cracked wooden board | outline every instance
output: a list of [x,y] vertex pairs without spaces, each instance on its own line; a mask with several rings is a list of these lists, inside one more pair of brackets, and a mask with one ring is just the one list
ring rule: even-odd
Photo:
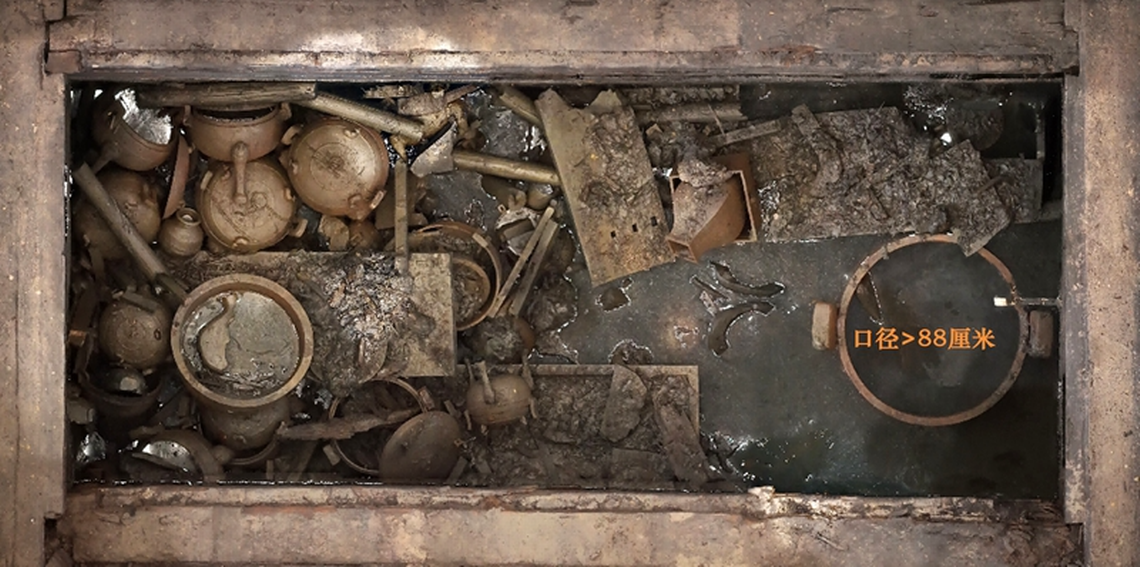
[[68,270],[67,187],[64,172],[67,142],[65,78],[57,75],[42,75],[45,15],[61,13],[59,3],[8,2],[0,27],[5,56],[0,58],[0,74],[6,78],[0,91],[0,122],[5,125],[0,141],[6,155],[0,162],[0,223],[7,228],[3,257],[5,275],[0,280],[0,311],[4,316],[0,331],[0,462],[0,565],[44,565],[45,518],[56,518],[64,512],[68,430],[65,416],[66,335]]
[[[452,80],[458,78],[551,78],[566,82],[609,80],[613,77],[652,79],[662,82],[701,82],[736,77],[883,77],[1017,74],[1026,77],[1057,73],[1077,67],[1077,35],[1064,25],[1064,1],[998,2],[959,0],[923,4],[868,0],[849,7],[796,0],[770,0],[761,5],[724,0],[695,3],[668,3],[537,0],[522,3],[497,1],[473,8],[466,2],[443,0],[423,6],[356,0],[335,3],[285,2],[230,3],[219,0],[172,0],[159,4],[146,0],[81,0],[67,3],[67,18],[51,25],[49,66],[95,75],[168,80],[202,80],[209,77],[249,80],[343,77],[369,81],[379,77]],[[212,26],[186,26],[184,22],[214,21]]]
[[593,285],[597,286],[672,261],[673,257],[666,242],[667,229],[664,213],[645,146],[632,110],[622,104],[612,91],[602,92],[587,109],[572,108],[552,89],[539,97],[536,103],[571,212]]
[[[75,561],[83,563],[156,563],[277,564],[303,561],[312,564],[550,565],[670,565],[689,561],[709,565],[809,564],[814,565],[1062,565],[1077,561],[1080,531],[1058,521],[1050,504],[1035,501],[1004,503],[968,498],[898,498],[864,499],[818,495],[775,495],[770,488],[757,488],[745,494],[685,494],[597,491],[370,486],[267,487],[259,486],[190,487],[178,486],[126,487],[84,487],[69,495],[64,529],[73,535]],[[321,539],[291,537],[300,529],[327,535]],[[481,545],[456,545],[456,541],[480,541]],[[543,542],[539,545],[518,545],[519,541]]]

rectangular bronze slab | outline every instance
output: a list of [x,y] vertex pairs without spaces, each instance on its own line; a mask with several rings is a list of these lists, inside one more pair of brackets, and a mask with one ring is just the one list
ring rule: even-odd
[[612,91],[603,92],[587,109],[571,108],[555,91],[544,92],[536,103],[571,212],[594,287],[673,260],[665,239],[667,230],[664,213],[645,146],[632,110],[620,103]]

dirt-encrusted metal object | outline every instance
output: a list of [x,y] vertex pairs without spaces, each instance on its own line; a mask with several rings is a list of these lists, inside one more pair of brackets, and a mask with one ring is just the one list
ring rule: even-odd
[[393,101],[418,95],[424,92],[423,86],[418,83],[405,83],[403,84],[381,84],[365,89],[362,95],[363,99],[385,99]]
[[661,388],[657,389],[651,396],[654,420],[658,428],[658,435],[662,449],[676,478],[691,488],[697,487],[708,481],[709,463],[700,443],[700,427],[693,424],[696,419],[691,414],[691,398],[697,394],[686,381],[680,377],[668,377]]
[[682,122],[711,123],[715,124],[743,122],[748,119],[741,111],[740,102],[720,102],[716,103],[703,103],[687,104],[642,110],[637,111],[637,122],[646,125],[656,122]]
[[184,207],[178,210],[173,217],[164,220],[158,235],[158,241],[162,250],[168,254],[178,257],[185,257],[193,255],[201,249],[204,238],[204,234],[201,224],[200,215],[193,209]]
[[230,251],[240,253],[251,253],[276,244],[288,234],[292,225],[297,205],[286,174],[276,162],[267,158],[249,162],[244,169],[244,184],[238,178],[235,165],[214,160],[201,181],[197,203],[202,225],[207,235],[217,244]]
[[837,338],[836,331],[838,312],[837,308],[834,304],[818,301],[813,304],[812,327],[811,331],[813,348],[821,351],[834,349],[837,345]]
[[[526,243],[518,253],[518,257],[510,272],[503,281],[502,287],[498,289],[497,293],[491,305],[490,310],[493,315],[499,315],[502,310],[503,306],[507,305],[516,284],[522,276],[537,248],[547,232],[547,228],[553,224],[554,208],[547,208],[534,226],[533,230],[520,234],[520,238],[528,234]],[[530,226],[530,220],[519,221],[525,227]]]
[[742,282],[733,273],[728,265],[717,262],[711,262],[708,267],[713,277],[712,284],[698,276],[693,276],[689,281],[700,290],[700,297],[707,310],[713,317],[710,323],[706,337],[706,345],[717,356],[723,355],[730,346],[728,334],[731,327],[740,317],[756,313],[766,316],[776,308],[771,298],[784,293],[785,285],[774,281],[759,285],[753,285]]
[[532,350],[536,343],[536,338],[533,330],[524,318],[507,315],[489,317],[474,327],[464,337],[466,343],[476,357],[480,357],[490,363],[505,364],[518,362]]
[[739,178],[725,172],[726,178],[706,186],[697,186],[687,182],[678,183],[673,190],[674,221],[672,230],[667,238],[670,248],[677,257],[696,263],[707,251],[730,243],[736,240],[745,226],[746,215],[743,186]]
[[994,188],[1003,202],[1009,210],[1014,223],[1025,223],[1043,220],[1046,213],[1041,206],[1044,201],[1044,159],[1024,159],[1011,158],[1007,159],[984,159],[984,166],[994,184]]
[[357,434],[366,432],[377,428],[398,425],[421,411],[417,408],[390,412],[386,415],[357,415],[345,417],[330,417],[327,421],[317,422],[311,422],[280,428],[277,433],[277,438],[285,440],[341,440],[348,439]]
[[290,400],[286,396],[270,404],[257,408],[241,410],[226,409],[205,405],[199,408],[203,430],[210,438],[238,452],[247,452],[263,448],[270,443],[279,427],[290,420]]
[[[683,161],[676,167],[673,175],[669,179],[671,191],[674,195],[674,215],[677,215],[677,192],[680,185],[686,182],[693,186],[695,181],[700,182],[702,178],[708,180],[709,168],[717,172],[721,166],[729,176],[727,182],[738,183],[742,191],[745,222],[743,230],[734,237],[735,242],[750,242],[759,240],[763,224],[762,211],[759,194],[754,180],[752,167],[747,153],[738,153],[711,157],[707,163],[699,161],[694,162],[706,166],[694,171],[684,171],[687,164],[695,163],[690,160]],[[679,224],[675,217],[674,224],[674,232]]]
[[[382,450],[379,446],[372,446],[377,438],[375,429],[399,425],[418,413],[423,414],[429,411],[423,398],[418,391],[405,381],[398,378],[389,378],[366,383],[351,395],[334,399],[329,407],[327,424],[339,419],[353,419],[344,413],[355,397],[364,399],[362,405],[373,413],[378,409],[366,399],[377,388],[393,385],[407,392],[413,401],[412,407],[398,409],[390,408],[388,415],[379,416],[372,413],[355,418],[379,418],[367,424],[373,426],[343,437],[337,436],[331,438],[331,444],[334,454],[350,468],[361,473],[377,477],[381,476],[379,461]],[[386,442],[383,437],[378,437],[380,441]]]
[[353,250],[374,250],[379,248],[382,242],[382,237],[379,231],[372,222],[365,220],[355,221],[348,224],[348,247]]
[[961,142],[940,152],[932,152],[930,137],[914,132],[896,107],[812,114],[806,107],[796,107],[791,116],[779,120],[779,130],[744,143],[754,157],[752,163],[764,211],[763,239],[772,243],[868,234],[929,233],[955,232],[959,244],[968,254],[977,251],[994,235],[1011,222],[1011,206],[1023,200],[1011,194],[1032,185],[1009,184],[990,176],[977,150],[968,142]]
[[285,288],[265,278],[244,274],[237,274],[212,279],[194,289],[176,313],[170,338],[176,364],[189,390],[205,404],[219,408],[245,410],[266,406],[286,396],[301,381],[308,370],[313,357],[313,331],[308,316],[300,304]]
[[1049,311],[1040,310],[1029,311],[1029,334],[1027,355],[1036,358],[1048,358],[1053,355],[1054,345],[1055,326],[1053,314]]
[[710,145],[717,148],[732,144],[749,140],[759,137],[773,134],[779,132],[782,127],[780,121],[767,121],[748,125],[719,135],[710,137],[708,141]]
[[398,98],[398,107],[400,115],[421,117],[438,113],[446,110],[448,106],[460,100],[465,96],[477,90],[477,85],[464,85],[447,91],[437,90],[416,94],[409,97]]
[[176,138],[173,134],[173,125],[170,117],[153,110],[139,108],[135,103],[134,91],[126,89],[119,91],[106,91],[95,101],[95,115],[92,121],[92,137],[101,149],[100,156],[92,166],[93,170],[100,171],[108,162],[113,162],[127,169],[138,171],[147,171],[160,165],[169,157],[176,143]]
[[411,143],[418,143],[423,137],[423,126],[419,122],[389,113],[375,108],[326,93],[318,93],[314,99],[297,103],[315,110],[343,118],[380,131],[399,135]]
[[[409,252],[408,241],[408,207],[398,206],[393,209],[394,234],[392,240],[397,270],[403,273],[408,273],[408,256]],[[394,170],[394,203],[404,204],[408,202],[408,169],[406,160],[402,155],[396,159]]]
[[484,428],[488,427],[508,424],[517,421],[525,421],[528,413],[534,414],[533,381],[530,377],[529,369],[524,364],[522,376],[513,374],[498,374],[493,377],[489,376],[485,362],[480,362],[476,365],[479,371],[478,379],[468,370],[470,384],[466,398],[467,414],[472,422]]
[[130,293],[111,303],[102,313],[99,323],[99,344],[104,353],[111,359],[141,370],[152,368],[164,361],[170,352],[170,343],[171,313],[163,304],[150,298]]
[[848,281],[840,302],[836,328],[839,356],[846,374],[861,396],[875,408],[890,417],[909,424],[934,427],[958,424],[977,417],[995,405],[1006,394],[1016,381],[1025,358],[1029,332],[1029,317],[1018,299],[1017,289],[1011,273],[1002,261],[985,248],[978,249],[976,253],[993,267],[1008,286],[1013,298],[1011,306],[1017,313],[1019,324],[1019,334],[1012,364],[1006,376],[989,395],[973,407],[948,415],[921,415],[901,410],[888,404],[869,388],[853,364],[847,336],[847,316],[860,284],[876,264],[902,248],[929,243],[958,244],[955,237],[948,235],[913,235],[888,243],[876,250],[862,261]]
[[235,454],[226,466],[232,468],[246,468],[253,469],[262,467],[267,461],[277,456],[280,452],[281,444],[275,436],[265,446],[258,450]]
[[[501,426],[488,430],[489,435],[472,435],[466,440],[474,471],[463,475],[461,482],[495,485],[583,486],[617,489],[654,487],[673,490],[679,488],[665,445],[682,433],[685,441],[679,448],[691,448],[699,430],[700,402],[698,368],[693,366],[528,365],[534,384],[536,417],[527,416],[527,424]],[[521,378],[526,374],[521,364],[487,366],[489,376],[509,375]],[[464,406],[469,392],[453,390],[452,397],[442,396],[445,403]],[[658,428],[655,413],[667,410],[668,432]],[[698,461],[696,454],[678,451],[679,464]],[[676,415],[686,418],[685,424],[677,424]],[[461,365],[456,372],[467,372]]]
[[167,292],[171,303],[181,302],[188,295],[181,283],[170,276],[165,265],[150,247],[149,241],[142,236],[122,209],[108,193],[106,189],[96,176],[88,164],[84,163],[73,172],[75,181],[85,196],[107,223],[107,226],[125,247],[146,277]]
[[513,86],[507,85],[496,85],[493,89],[495,93],[495,98],[496,102],[511,110],[529,123],[540,128],[542,127],[542,122],[533,100]]
[[85,398],[91,401],[100,414],[122,421],[129,426],[135,425],[139,419],[147,417],[157,407],[158,399],[167,379],[168,373],[160,371],[145,375],[133,368],[115,367],[94,376],[82,371],[79,375],[79,384]]
[[387,147],[382,137],[374,130],[343,119],[329,118],[310,123],[298,134],[281,158],[294,189],[303,202],[318,212],[336,216],[345,216],[357,220],[367,217],[384,196],[384,186],[389,174],[389,164]]
[[505,306],[506,313],[515,316],[520,314],[527,303],[527,299],[534,286],[539,274],[545,267],[546,258],[559,231],[559,225],[555,222],[549,222],[540,230],[536,229],[535,235],[538,239],[532,254],[527,263],[526,270],[519,282],[518,288],[513,292]]
[[[442,221],[417,230],[409,235],[408,245],[411,250],[417,252],[449,252],[462,258],[457,263],[453,262],[453,285],[464,285],[481,282],[482,277],[463,261],[468,260],[474,263],[490,281],[489,294],[472,310],[464,309],[459,303],[454,306],[463,310],[463,314],[457,311],[455,320],[456,330],[462,331],[473,327],[486,318],[490,314],[495,296],[503,284],[503,276],[502,260],[497,249],[491,239],[479,229],[467,224],[454,221]],[[463,290],[465,298],[470,299],[467,295],[467,291]]]
[[469,170],[506,179],[513,179],[556,186],[560,186],[561,182],[558,172],[547,166],[528,162],[512,160],[495,156],[463,150],[454,150],[451,154],[451,159],[456,169]]
[[636,373],[628,368],[615,365],[599,433],[608,440],[615,443],[627,437],[640,423],[641,417],[640,412],[645,403],[648,391],[646,385]]
[[448,376],[454,371],[455,348],[450,257],[445,254],[411,254],[408,274],[399,273],[390,254],[360,251],[347,253],[295,251],[222,256],[199,254],[175,266],[178,275],[191,285],[203,283],[211,278],[237,273],[255,274],[280,283],[298,299],[308,314],[314,328],[314,357],[310,378],[317,380],[337,396],[346,396],[365,381],[384,376]]
[[262,108],[283,102],[292,102],[310,100],[316,96],[316,83],[264,83],[237,82],[233,83],[212,83],[168,84],[140,87],[137,93],[138,105],[145,107],[177,107],[188,106],[215,109],[235,109]]
[[455,165],[452,155],[458,134],[458,128],[453,124],[448,127],[446,131],[436,139],[415,158],[410,168],[411,173],[422,178],[432,174],[451,171],[455,169]]
[[492,283],[484,268],[472,259],[458,255],[452,255],[453,298],[456,320],[462,324],[470,323],[486,313],[485,307],[492,296]]
[[242,159],[251,161],[259,159],[276,149],[285,131],[286,123],[292,114],[287,103],[246,111],[209,111],[199,108],[192,109],[185,122],[192,142],[197,149],[212,159],[230,162],[236,162]]
[[[158,205],[157,188],[141,175],[131,171],[111,167],[100,172],[97,178],[109,195],[130,221],[144,241],[149,243],[155,239],[159,232],[161,221]],[[127,251],[89,198],[80,202],[76,207],[73,219],[75,231],[92,251],[96,251],[106,260],[124,259],[127,255]]]
[[722,355],[729,349],[728,331],[735,321],[745,315],[752,313],[760,313],[765,316],[774,309],[774,305],[767,301],[755,301],[731,306],[716,313],[710,324],[706,339],[707,346],[717,357]]
[[224,478],[223,465],[232,458],[232,451],[215,449],[200,433],[190,430],[177,429],[161,431],[151,438],[132,456],[161,466],[199,474],[205,483],[216,483]]
[[387,482],[409,483],[441,481],[447,478],[460,456],[462,433],[460,425],[454,417],[443,411],[429,411],[415,416],[400,426],[387,441],[379,457],[379,477]]
[[672,261],[672,256],[666,242],[667,229],[662,205],[647,152],[632,110],[622,104],[614,92],[604,91],[585,109],[572,108],[552,89],[541,95],[536,103],[578,234],[592,282],[595,286]]
[[186,206],[185,197],[186,186],[189,180],[193,150],[183,134],[178,134],[175,152],[173,169],[162,215],[164,219],[169,218],[179,209]]

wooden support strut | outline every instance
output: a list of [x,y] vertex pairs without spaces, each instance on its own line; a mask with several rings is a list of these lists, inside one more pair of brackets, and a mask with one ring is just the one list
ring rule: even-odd
[[552,222],[554,208],[548,207],[536,225],[535,229],[508,276],[504,281],[489,310],[491,314],[500,314],[511,294],[517,281],[539,242],[547,224]]
[[408,186],[408,169],[407,162],[402,156],[396,160],[394,188],[395,192],[394,223],[395,227],[394,248],[398,270],[404,274],[408,273],[409,252],[408,241],[408,202],[407,198]]
[[511,298],[507,310],[510,315],[518,316],[525,305],[526,300],[533,286],[559,227],[554,221],[547,222],[541,233],[536,229],[536,234],[539,238],[538,243],[532,254],[527,266],[526,271],[517,289]]
[[168,273],[166,267],[104,188],[88,165],[84,163],[75,171],[74,176],[76,182],[106,222],[110,229],[129,252],[148,279],[169,292],[173,299],[172,303],[179,304],[187,297],[187,290]]
[[[1066,27],[1064,1],[1002,2],[958,0],[930,3],[865,0],[853,8],[799,0],[674,2],[662,7],[647,2],[599,3],[540,0],[496,5],[494,10],[472,10],[464,0],[439,0],[430,10],[414,4],[360,1],[296,4],[298,13],[286,18],[276,2],[236,3],[219,0],[170,0],[157,5],[148,0],[75,0],[67,4],[67,17],[50,25],[48,61],[79,75],[154,80],[278,80],[431,81],[460,82],[517,79],[566,82],[629,80],[698,84],[759,76],[775,80],[853,78],[894,82],[904,76],[926,81],[935,76],[1044,76],[1076,68],[1077,37]],[[186,22],[226,22],[222,25],[190,25]]]

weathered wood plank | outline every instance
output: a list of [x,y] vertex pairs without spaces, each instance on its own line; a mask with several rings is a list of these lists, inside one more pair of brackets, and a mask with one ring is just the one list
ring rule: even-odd
[[908,53],[929,54],[959,52],[987,54],[997,57],[1015,53],[1052,53],[1060,56],[1063,43],[1049,45],[1040,41],[1045,33],[1059,37],[1064,35],[1064,1],[1002,1],[954,0],[938,2],[900,2],[896,0],[858,0],[815,2],[800,0],[741,0],[741,12],[754,15],[742,21],[742,29],[755,33],[742,33],[743,47],[761,51],[783,45],[789,49],[857,52],[863,50],[873,50],[885,53]]
[[63,512],[65,432],[64,395],[66,347],[66,211],[64,169],[66,145],[64,82],[62,76],[32,76],[39,84],[30,115],[25,118],[26,127],[33,132],[28,148],[34,150],[27,173],[16,184],[24,207],[18,223],[19,277],[20,287],[17,312],[21,426],[20,482],[22,496],[43,506],[43,514],[56,518]]
[[[12,565],[17,538],[16,525],[18,515],[14,505],[17,492],[17,471],[19,440],[19,418],[17,356],[16,338],[17,334],[15,314],[17,309],[18,281],[17,249],[12,246],[2,246],[0,250],[0,305],[0,342],[0,502],[4,503],[0,508],[0,566]],[[14,226],[18,213],[21,209],[12,192],[0,189],[0,226]],[[0,179],[4,178],[12,168],[6,160],[0,160]],[[0,116],[4,116],[2,102],[0,102]],[[4,68],[4,62],[0,60],[0,69]]]
[[4,280],[0,285],[0,312],[3,325],[0,353],[3,375],[0,379],[0,461],[0,565],[43,565],[43,534],[45,517],[56,517],[63,513],[64,476],[65,240],[64,152],[65,148],[63,77],[43,75],[44,33],[43,6],[38,2],[13,2],[6,17],[0,20],[0,41],[5,47],[5,57],[0,58],[0,76],[6,77],[0,91],[0,147],[5,148],[5,158],[0,160],[0,219],[5,227]]
[[[651,565],[686,563],[716,565],[802,564],[821,565],[875,565],[1060,564],[1076,550],[1076,531],[1064,525],[1040,503],[1020,503],[1023,512],[999,511],[992,502],[969,499],[852,499],[771,494],[762,488],[751,494],[709,495],[521,491],[379,487],[223,488],[152,487],[115,489],[83,489],[70,497],[66,528],[73,536],[77,562],[165,562],[498,565],[506,564]],[[317,539],[296,534],[321,534]]]
[[[78,54],[76,71],[85,76],[156,78],[319,79],[373,80],[417,77],[524,78],[534,81],[676,78],[691,81],[730,77],[798,75],[819,76],[1050,74],[1076,66],[1076,37],[1064,27],[1064,0],[1029,2],[984,2],[958,0],[931,5],[883,0],[855,0],[844,6],[801,0],[710,0],[702,2],[655,3],[632,0],[609,2],[555,0],[411,3],[363,0],[317,3],[300,0],[258,0],[237,4],[216,0],[102,0],[82,0],[69,4],[67,18],[50,26],[50,44],[53,54]],[[209,25],[185,26],[184,22],[205,22]]]
[[1083,128],[1084,100],[1080,77],[1068,77],[1064,85],[1063,141],[1064,208],[1067,214],[1063,215],[1065,254],[1062,278],[1062,313],[1060,356],[1064,377],[1063,423],[1064,427],[1064,466],[1062,482],[1063,506],[1066,520],[1072,523],[1083,523],[1087,519],[1088,477],[1088,375],[1089,366],[1088,351],[1088,283],[1084,212],[1088,205],[1084,181],[1084,145],[1085,133]]
[[[1127,0],[1086,1],[1083,6],[1081,64],[1078,96],[1069,102],[1071,131],[1081,131],[1068,147],[1076,150],[1066,180],[1066,265],[1066,340],[1066,383],[1069,387],[1068,443],[1079,444],[1069,449],[1066,467],[1074,482],[1066,500],[1075,515],[1084,512],[1087,565],[1140,565],[1140,446],[1135,437],[1140,431],[1140,347],[1136,321],[1140,310],[1140,254],[1137,244],[1140,233],[1140,210],[1136,194],[1140,180],[1140,106],[1136,101],[1140,80],[1135,63],[1140,57],[1140,37],[1135,31],[1140,23],[1140,4]],[[1085,509],[1078,507],[1084,495]],[[1087,495],[1080,492],[1087,482]]]
[[[583,510],[609,512],[670,512],[740,514],[755,517],[773,516],[814,514],[832,519],[857,518],[879,519],[908,516],[930,521],[964,521],[1055,524],[1063,522],[1053,503],[1033,500],[1000,501],[965,497],[919,498],[869,498],[816,495],[780,494],[767,487],[754,488],[749,494],[712,493],[706,494],[536,490],[529,487],[510,489],[447,488],[412,486],[277,486],[273,487],[169,486],[105,487],[87,485],[77,487],[68,497],[69,503],[93,498],[98,507],[107,510],[126,509],[132,506],[177,507],[194,507],[218,505],[245,507],[323,505],[351,505],[365,507],[488,509],[495,507],[515,511],[560,511]],[[562,375],[580,371],[579,365],[541,365],[534,367],[539,375],[546,372]],[[668,366],[647,366],[640,369],[661,374]],[[594,372],[607,365],[591,365],[586,372]],[[501,368],[518,368],[510,365]]]

